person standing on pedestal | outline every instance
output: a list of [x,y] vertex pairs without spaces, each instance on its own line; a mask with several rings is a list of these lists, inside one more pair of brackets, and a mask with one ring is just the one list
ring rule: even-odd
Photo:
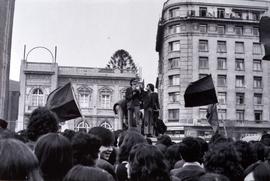
[[[130,86],[131,87],[127,88],[126,93],[127,106],[128,112],[128,127],[129,129],[133,127],[134,128],[138,127],[137,126],[137,122],[140,118],[140,107],[141,99],[140,101],[141,95],[140,97],[141,91],[141,89],[139,85],[138,84],[138,80],[135,78],[134,78],[130,80]],[[135,120],[134,118],[135,116]]]

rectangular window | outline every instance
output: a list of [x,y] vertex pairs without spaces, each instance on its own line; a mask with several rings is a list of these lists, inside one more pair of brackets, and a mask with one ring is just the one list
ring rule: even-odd
[[244,119],[244,114],[245,114],[244,110],[236,110],[236,119],[239,120],[243,121]]
[[170,9],[169,12],[169,17],[172,18],[180,16],[180,8],[172,8],[174,9]]
[[253,54],[261,54],[262,53],[261,44],[259,43],[253,43]]
[[220,18],[224,18],[225,16],[225,9],[223,8],[217,8],[217,17]]
[[169,76],[169,85],[172,86],[180,85],[180,75],[173,75]]
[[199,119],[208,119],[206,117],[207,113],[207,109],[200,108],[199,111]]
[[208,69],[209,68],[208,57],[199,57],[199,69]]
[[254,76],[254,85],[253,83],[254,88],[262,88],[262,77],[256,76]]
[[180,51],[180,41],[171,41],[173,42],[169,42],[169,51]]
[[227,59],[225,58],[218,58],[217,61],[217,69],[220,70],[226,70],[227,68]]
[[221,25],[219,25],[218,24],[217,29],[218,34],[225,34],[225,26]]
[[208,40],[199,40],[199,51],[202,52],[208,52]]
[[241,105],[245,103],[244,102],[245,94],[243,93],[236,93],[236,103],[237,105]]
[[244,53],[244,42],[235,42],[235,53]]
[[207,13],[207,7],[200,7],[199,10],[199,16],[202,17],[206,17]]
[[218,92],[218,100],[219,104],[226,104],[226,98],[227,100],[226,96],[226,92]]
[[235,29],[235,33],[238,35],[243,35],[243,27],[239,26],[236,26]]
[[226,111],[227,113],[226,109],[218,109],[218,118],[222,120],[223,120],[227,119],[227,115]]
[[245,85],[245,77],[243,76],[236,76],[236,87],[244,87]]
[[262,103],[262,94],[258,93],[255,93],[254,96],[254,104],[257,105],[261,105]]
[[254,59],[253,62],[253,70],[256,71],[262,71],[262,61],[257,59]]
[[168,112],[168,122],[178,122],[179,120],[179,109],[169,109]]
[[111,107],[111,96],[107,94],[102,94],[101,97],[101,108],[106,109],[110,109]]
[[180,25],[171,25],[173,26],[169,26],[169,33],[171,34],[180,33]]
[[262,110],[254,110],[254,115],[255,121],[262,121]]
[[217,52],[220,53],[226,53],[227,51],[226,45],[226,41],[217,41]]
[[199,28],[200,33],[207,33],[207,25],[200,25]]
[[235,62],[235,70],[240,71],[244,71],[245,67],[244,63],[244,59],[236,59]]
[[240,11],[236,11],[234,15],[234,18],[238,19],[242,19],[242,12]]
[[253,29],[253,35],[255,36],[259,36],[259,28],[255,27]]
[[178,102],[180,102],[180,92],[172,92],[170,93],[169,94],[169,102],[173,103]]
[[258,12],[253,12],[252,15],[252,19],[256,21],[259,21],[260,19],[260,13]]
[[217,80],[217,85],[223,87],[227,85],[227,80],[226,75],[218,75]]
[[179,68],[180,66],[180,57],[175,57],[177,58],[173,58],[169,59],[169,69]]

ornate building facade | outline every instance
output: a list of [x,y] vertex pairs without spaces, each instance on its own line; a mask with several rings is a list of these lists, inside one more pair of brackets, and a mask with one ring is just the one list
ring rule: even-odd
[[27,124],[29,116],[33,110],[39,106],[44,106],[48,95],[56,88],[65,84],[71,82],[81,110],[83,117],[65,122],[62,126],[63,129],[67,128],[77,130],[84,130],[88,131],[90,127],[98,126],[102,126],[115,131],[121,127],[118,117],[114,113],[112,107],[118,101],[123,98],[126,88],[129,87],[129,83],[130,79],[135,78],[136,74],[132,72],[125,72],[121,73],[117,70],[99,68],[81,67],[74,67],[60,66],[56,63],[46,63],[28,62],[23,60],[21,64],[20,81],[19,119],[18,120],[16,130],[20,130],[25,128]]
[[206,113],[207,107],[184,108],[184,92],[190,82],[197,80],[208,74],[212,74],[219,102],[218,109],[220,121],[236,136],[242,136],[250,134],[254,134],[270,128],[269,122],[270,118],[270,62],[261,60],[265,51],[259,42],[259,21],[261,16],[265,15],[269,15],[270,2],[261,0],[254,1],[250,0],[167,0],[164,4],[157,34],[156,50],[159,54],[159,89],[162,111],[162,117],[168,126],[169,132],[173,135],[205,136],[211,134],[209,125],[206,120]]

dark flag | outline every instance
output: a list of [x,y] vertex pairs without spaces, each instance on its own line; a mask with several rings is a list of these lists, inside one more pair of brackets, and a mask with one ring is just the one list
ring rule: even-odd
[[49,94],[48,99],[47,97],[46,107],[56,114],[61,122],[79,117],[82,117],[78,105],[76,101],[76,97],[74,95],[73,89],[71,84],[70,82],[68,83],[62,87],[59,87]]
[[207,117],[208,122],[211,126],[215,133],[216,132],[217,132],[219,128],[219,124],[218,117],[217,107],[216,104],[212,104],[208,106],[207,113],[206,117]]
[[215,89],[212,78],[211,74],[203,78],[189,84],[185,92],[184,97],[185,103],[185,107],[193,107],[206,105],[218,103],[217,99]]
[[263,16],[260,21],[259,25],[260,33],[260,41],[263,45],[264,44],[265,51],[265,55],[262,59],[266,60],[270,60],[270,17],[264,16]]

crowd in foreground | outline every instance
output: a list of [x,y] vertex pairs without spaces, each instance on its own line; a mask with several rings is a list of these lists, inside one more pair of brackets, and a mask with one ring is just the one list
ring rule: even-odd
[[114,132],[102,127],[95,127],[90,129],[88,133],[84,132],[75,132],[71,130],[67,130],[63,132],[58,132],[58,124],[57,120],[49,110],[41,107],[34,110],[29,119],[29,122],[26,129],[17,133],[4,129],[0,129],[0,180],[63,181],[178,181],[270,181],[270,134],[264,134],[260,141],[253,141],[249,142],[241,141],[235,141],[215,132],[208,143],[204,140],[200,138],[186,137],[179,143],[175,143],[166,135],[160,135],[157,139],[157,143],[152,143],[151,139],[143,136],[136,129],[120,130]]

